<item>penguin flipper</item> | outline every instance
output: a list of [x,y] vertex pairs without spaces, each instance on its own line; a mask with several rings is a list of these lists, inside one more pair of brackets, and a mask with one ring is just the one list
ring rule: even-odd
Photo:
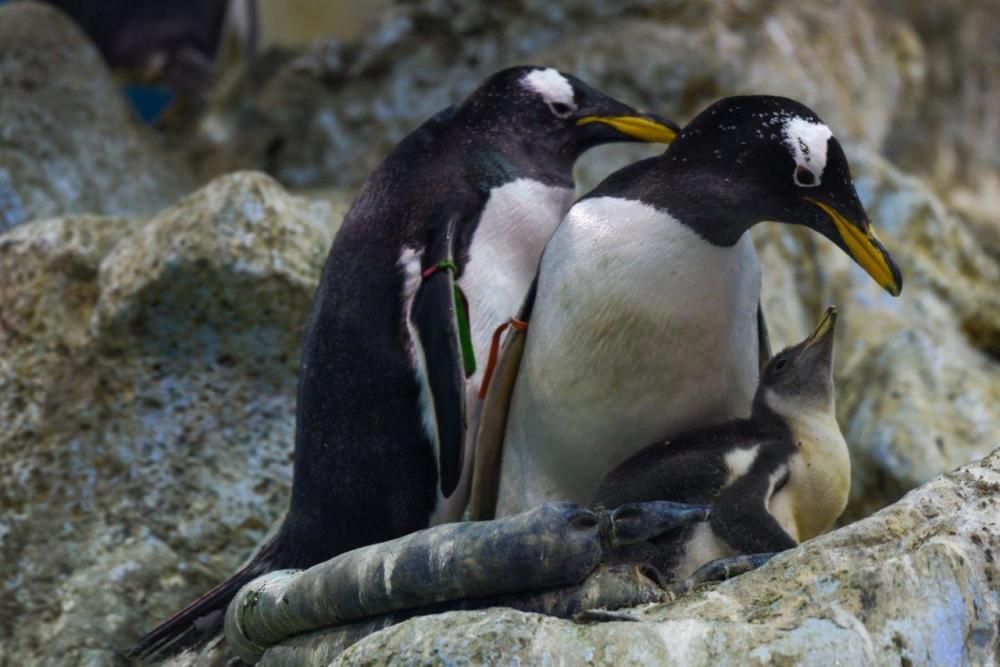
[[762,369],[771,358],[772,352],[769,335],[762,307],[762,303],[758,301],[757,317],[758,335],[758,355],[759,369]]
[[[498,499],[503,446],[509,407],[517,377],[519,372],[527,335],[526,329],[522,327],[511,327],[501,350],[484,398],[475,447],[475,455],[470,503],[470,516],[473,521],[494,519]],[[537,285],[537,275],[527,294],[521,309],[516,319],[525,324],[529,321],[534,302]]]
[[448,233],[437,239],[428,247],[423,280],[414,300],[411,319],[416,337],[415,343],[423,353],[417,357],[423,363],[422,374],[426,379],[429,397],[423,392],[422,405],[425,428],[436,446],[440,491],[446,499],[457,489],[461,476],[466,425],[465,400],[465,378],[458,309],[462,298],[457,290],[453,272],[454,268],[451,252],[454,224],[448,226]]
[[[757,462],[749,472],[726,486],[714,503],[709,522],[714,532],[740,554],[758,554],[783,551],[797,546],[797,541],[785,530],[768,510],[768,503],[772,494],[787,481],[787,473],[784,481],[773,484],[772,477],[782,462],[765,459]],[[773,444],[766,441],[760,444],[762,452]]]

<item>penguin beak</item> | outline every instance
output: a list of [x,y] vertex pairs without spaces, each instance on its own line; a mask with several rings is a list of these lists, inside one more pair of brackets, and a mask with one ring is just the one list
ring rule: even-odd
[[816,345],[832,339],[832,335],[834,331],[837,319],[838,311],[835,306],[830,306],[825,312],[823,317],[820,322],[810,336],[804,342],[804,349],[808,349]]
[[830,306],[825,312],[823,318],[809,337],[801,343],[801,347],[793,362],[797,369],[797,373],[802,377],[811,378],[818,378],[829,374],[832,370],[834,333],[838,312],[836,306]]
[[640,141],[654,143],[669,143],[675,138],[680,129],[676,123],[654,114],[638,114],[634,115],[586,115],[577,120],[577,125],[581,126],[593,123],[601,123],[609,125],[622,134]]
[[818,200],[807,197],[806,200],[819,208],[832,220],[843,247],[847,252],[876,282],[893,296],[899,296],[902,288],[902,277],[899,269],[884,246],[877,237],[869,221],[865,220],[859,223],[850,221],[831,206]]

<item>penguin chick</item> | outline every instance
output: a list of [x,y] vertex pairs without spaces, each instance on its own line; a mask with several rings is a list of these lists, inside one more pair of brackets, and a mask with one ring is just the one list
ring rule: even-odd
[[775,355],[762,370],[750,417],[689,431],[671,440],[646,447],[605,476],[591,502],[613,508],[626,503],[656,500],[713,504],[709,521],[659,539],[653,545],[637,547],[627,554],[627,558],[646,560],[663,573],[679,580],[689,576],[700,566],[712,560],[737,555],[784,551],[827,530],[846,507],[850,483],[850,464],[847,446],[836,421],[832,367],[836,308],[830,307],[814,332],[806,340]]
[[442,111],[404,138],[368,178],[345,218],[328,255],[305,332],[297,398],[295,457],[290,507],[276,536],[240,571],[151,632],[133,650],[133,656],[151,656],[201,644],[219,632],[224,610],[239,588],[261,574],[278,569],[307,568],[351,549],[385,541],[462,516],[471,479],[471,446],[476,414],[466,415],[466,399],[478,392],[482,369],[475,368],[474,357],[485,358],[493,330],[516,310],[529,286],[544,246],[573,200],[573,163],[588,148],[617,141],[670,141],[677,128],[669,121],[638,111],[553,68],[523,66],[496,72],[462,102]]

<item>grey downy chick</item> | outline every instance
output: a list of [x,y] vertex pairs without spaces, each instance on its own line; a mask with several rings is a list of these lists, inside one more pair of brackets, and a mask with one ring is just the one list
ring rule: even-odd
[[830,307],[813,333],[806,340],[775,355],[762,370],[750,418],[734,420],[688,432],[668,442],[650,445],[606,475],[592,499],[592,504],[613,507],[632,502],[656,500],[712,504],[710,520],[670,534],[649,544],[636,545],[622,554],[623,559],[647,561],[670,579],[679,580],[689,577],[702,565],[720,558],[784,551],[827,530],[846,507],[850,484],[849,452],[836,420],[832,367],[836,308]]

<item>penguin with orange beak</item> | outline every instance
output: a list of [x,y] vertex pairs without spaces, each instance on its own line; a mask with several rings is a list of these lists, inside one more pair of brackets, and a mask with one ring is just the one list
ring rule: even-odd
[[493,330],[517,308],[529,287],[544,245],[574,200],[574,161],[592,147],[613,142],[670,142],[678,128],[669,120],[639,111],[552,67],[520,66],[494,73],[464,100],[436,114],[399,143],[368,178],[346,216],[329,253],[305,332],[299,381],[294,472],[290,506],[281,528],[245,567],[147,634],[131,651],[136,658],[170,654],[205,643],[218,634],[226,606],[242,585],[268,571],[311,566],[348,551],[462,517],[471,483],[473,437],[477,416],[466,412],[466,398],[477,393],[483,370],[474,360],[486,358]]
[[898,296],[903,285],[900,271],[878,239],[855,190],[844,151],[828,126],[808,107],[789,99],[770,95],[725,98],[704,110],[681,131],[666,152],[615,172],[573,206],[545,248],[536,279],[519,316],[519,330],[509,338],[483,409],[473,495],[473,518],[514,514],[552,499],[586,503],[604,475],[650,443],[711,423],[748,416],[761,367],[770,355],[760,309],[760,272],[749,229],[765,219],[814,229],[844,250],[888,292]]

